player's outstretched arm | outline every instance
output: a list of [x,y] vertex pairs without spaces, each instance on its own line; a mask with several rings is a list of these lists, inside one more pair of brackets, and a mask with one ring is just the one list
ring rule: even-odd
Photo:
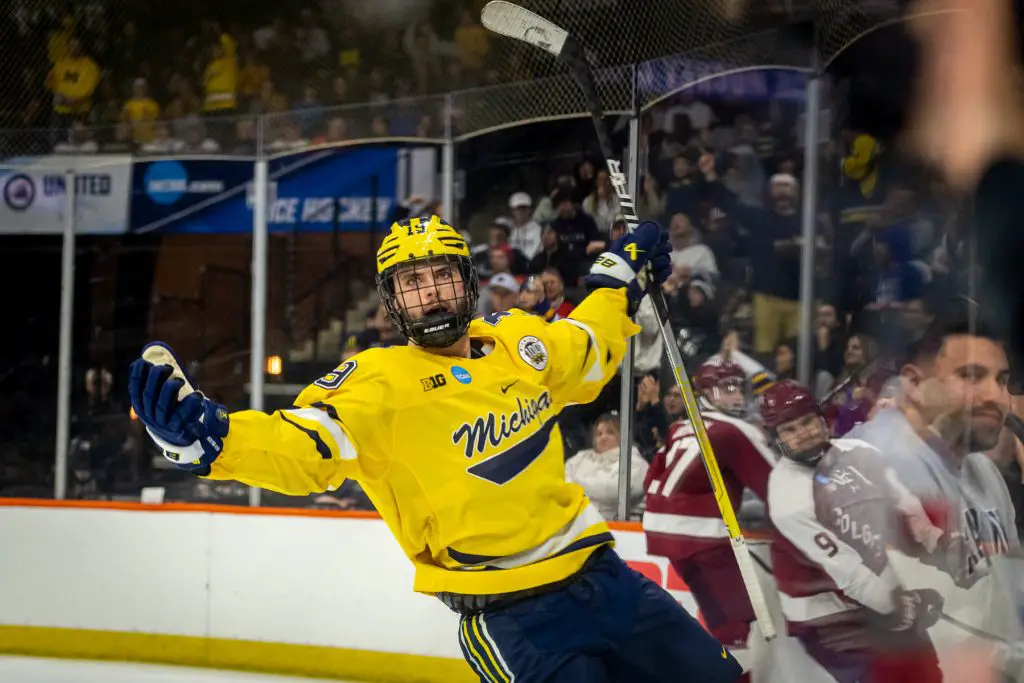
[[888,614],[894,612],[892,593],[900,588],[899,580],[888,566],[878,573],[868,567],[860,553],[841,539],[819,519],[816,513],[811,491],[788,480],[785,471],[776,468],[769,479],[768,504],[770,521],[780,535],[825,573],[846,597],[880,614]]
[[604,385],[615,373],[625,353],[627,339],[640,329],[630,318],[636,311],[645,292],[637,276],[649,263],[648,276],[651,286],[660,286],[671,272],[670,246],[667,233],[656,223],[648,221],[643,223],[632,233],[618,239],[596,259],[589,273],[584,279],[590,293],[569,317],[546,326],[545,337],[551,347],[552,363],[547,383],[563,402],[586,403],[595,399]]
[[210,479],[234,480],[291,495],[301,495],[336,488],[346,477],[355,475],[356,464],[355,450],[343,431],[327,412],[312,408],[279,411],[270,415],[257,411],[242,411],[228,414],[225,408],[196,390],[170,348],[161,342],[147,346],[131,367],[129,389],[133,409],[165,456],[179,468]]

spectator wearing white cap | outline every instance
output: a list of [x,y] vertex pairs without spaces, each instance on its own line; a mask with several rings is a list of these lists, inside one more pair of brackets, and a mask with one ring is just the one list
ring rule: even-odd
[[485,295],[480,297],[479,313],[485,316],[497,312],[509,310],[515,306],[520,288],[520,284],[516,277],[506,272],[497,273],[491,277],[485,289]]
[[529,194],[522,192],[516,192],[509,197],[509,206],[513,221],[513,225],[509,239],[510,245],[524,255],[529,260],[542,250],[541,235],[541,226],[532,217],[532,200]]

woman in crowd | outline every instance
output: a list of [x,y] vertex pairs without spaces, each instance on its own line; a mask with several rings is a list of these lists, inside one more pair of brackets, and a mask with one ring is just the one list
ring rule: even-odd
[[[618,497],[618,475],[620,451],[620,425],[618,414],[607,413],[600,416],[594,423],[592,435],[592,448],[581,450],[566,461],[566,480],[582,485],[590,500],[607,520],[615,519]],[[647,473],[648,465],[636,447],[631,444],[630,468],[630,517],[639,512],[637,507],[644,498],[643,483]]]

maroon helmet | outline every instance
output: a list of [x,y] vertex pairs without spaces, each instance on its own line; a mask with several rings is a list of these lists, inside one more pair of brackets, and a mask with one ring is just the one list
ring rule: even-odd
[[795,380],[779,380],[763,391],[760,397],[760,412],[764,425],[776,442],[776,446],[782,454],[802,464],[814,465],[829,448],[829,432],[822,411],[810,390]]
[[700,366],[694,376],[693,382],[700,395],[717,410],[733,416],[744,417],[748,414],[748,383],[746,374],[740,366],[732,362],[726,361],[716,363],[708,361]]

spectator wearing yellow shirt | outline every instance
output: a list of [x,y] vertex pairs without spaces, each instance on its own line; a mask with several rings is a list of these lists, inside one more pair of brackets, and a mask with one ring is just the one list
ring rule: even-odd
[[338,43],[340,44],[339,55],[339,67],[343,70],[350,68],[360,68],[362,65],[362,52],[359,46],[359,42],[352,25],[347,23],[341,28]]
[[[465,69],[470,72],[481,72],[489,49],[489,39],[486,31],[473,14],[468,10],[463,13],[460,24],[455,31],[454,40],[457,47],[459,59]],[[451,83],[449,87],[458,87],[458,84]]]
[[154,122],[160,117],[160,106],[148,95],[147,84],[144,78],[137,78],[133,83],[132,97],[124,105],[121,116],[121,120],[130,124],[132,128],[132,138],[134,143],[141,145],[152,141],[154,136]]
[[67,127],[71,120],[88,115],[91,108],[93,94],[99,82],[100,74],[99,68],[93,60],[82,52],[80,41],[73,38],[68,43],[66,56],[57,60],[46,79],[47,88],[54,93],[55,127]]
[[205,95],[203,111],[208,114],[224,114],[231,113],[236,107],[236,96],[238,81],[237,48],[235,41],[226,33],[221,35],[218,43],[212,47],[212,58],[204,71],[203,80]]

